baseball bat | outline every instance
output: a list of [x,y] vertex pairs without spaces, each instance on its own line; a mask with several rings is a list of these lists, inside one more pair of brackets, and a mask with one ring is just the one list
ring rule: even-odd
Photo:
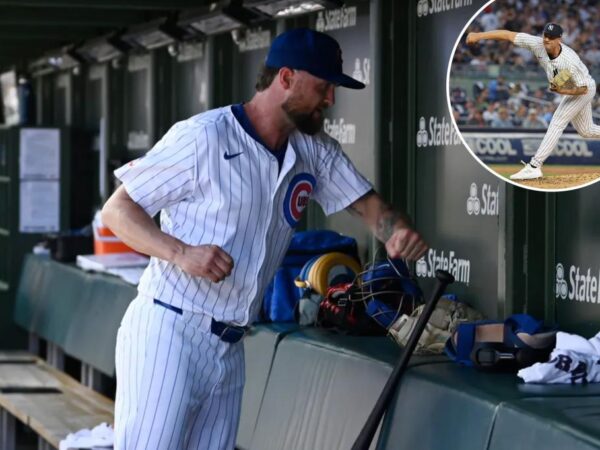
[[431,316],[440,298],[448,285],[454,282],[454,278],[450,273],[440,270],[436,270],[436,282],[432,294],[416,324],[401,355],[392,372],[365,424],[352,447],[352,450],[368,450],[372,440],[381,420],[391,401],[398,385],[406,369],[409,360],[423,331]]

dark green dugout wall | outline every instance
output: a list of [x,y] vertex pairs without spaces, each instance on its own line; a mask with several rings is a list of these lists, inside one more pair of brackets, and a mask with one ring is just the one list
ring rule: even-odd
[[548,267],[547,275],[549,287],[548,291],[553,307],[549,308],[556,316],[560,324],[567,329],[578,331],[587,336],[595,335],[600,329],[600,219],[598,208],[598,199],[600,195],[600,184],[595,184],[582,190],[554,195],[556,224],[554,231],[555,253],[554,264]]
[[429,241],[431,248],[425,258],[416,264],[416,272],[426,286],[431,286],[436,267],[452,272],[457,281],[450,289],[462,299],[469,301],[487,316],[493,317],[504,314],[504,256],[506,208],[506,185],[481,167],[462,144],[452,124],[447,104],[446,87],[446,70],[456,39],[467,21],[485,2],[449,2],[452,8],[441,11],[434,10],[431,4],[418,5],[416,13],[416,82],[415,135],[414,146],[416,166],[415,178],[416,196],[416,225]]

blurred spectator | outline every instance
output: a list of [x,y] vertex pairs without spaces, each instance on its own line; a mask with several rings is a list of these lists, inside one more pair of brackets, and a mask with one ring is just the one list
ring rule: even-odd
[[549,124],[553,116],[554,109],[553,109],[552,105],[546,105],[544,109],[543,120],[548,124]]
[[474,109],[472,115],[470,115],[466,122],[466,125],[474,126],[478,126],[482,127],[486,125],[481,111],[476,109]]
[[461,115],[459,111],[455,110],[453,110],[453,114],[454,120],[455,120],[457,124],[459,124],[461,120]]
[[600,64],[600,48],[595,47],[590,45],[590,48],[585,52],[584,57],[589,62],[596,65]]
[[510,128],[514,127],[514,123],[511,120],[506,107],[499,108],[498,117],[492,121],[491,126],[494,128]]
[[528,112],[527,107],[523,104],[521,104],[518,108],[514,116],[514,117],[513,121],[514,125],[518,127],[523,125],[523,124],[527,118],[527,114]]
[[482,15],[478,20],[479,20],[482,26],[484,31],[488,31],[496,29],[500,26],[500,21],[497,15],[493,10],[493,7],[490,5],[485,8]]
[[456,87],[451,90],[451,100],[452,104],[464,104],[467,100],[467,95],[464,89],[463,89],[459,87]]
[[489,103],[486,109],[483,113],[483,118],[486,124],[489,125],[498,117],[498,115],[496,111],[496,103]]
[[546,128],[547,124],[543,120],[538,117],[538,111],[534,108],[529,109],[529,110],[527,119],[523,122],[523,128],[535,129]]

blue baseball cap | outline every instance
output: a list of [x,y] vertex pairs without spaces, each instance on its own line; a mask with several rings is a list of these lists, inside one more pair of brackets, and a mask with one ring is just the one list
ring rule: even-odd
[[323,33],[306,28],[297,28],[285,32],[277,36],[272,43],[265,62],[265,66],[278,69],[284,67],[306,71],[317,77],[328,81],[336,85],[354,89],[363,89],[366,85],[342,72],[342,52],[337,40]]

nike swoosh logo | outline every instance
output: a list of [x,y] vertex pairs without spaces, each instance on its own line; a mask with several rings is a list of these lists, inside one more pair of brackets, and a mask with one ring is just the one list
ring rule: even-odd
[[229,160],[238,156],[242,154],[244,152],[238,152],[240,153],[230,154],[226,153],[224,154],[224,158],[227,160]]

